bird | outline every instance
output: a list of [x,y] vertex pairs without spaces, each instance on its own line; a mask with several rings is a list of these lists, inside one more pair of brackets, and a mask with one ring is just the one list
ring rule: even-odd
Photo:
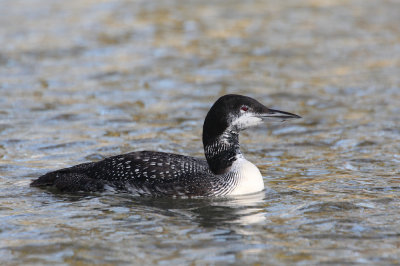
[[259,192],[265,188],[262,176],[258,168],[244,157],[240,150],[239,133],[243,130],[262,124],[266,120],[273,119],[284,120],[302,117],[295,114],[278,110],[270,109],[251,97],[234,94],[228,94],[217,99],[208,112],[204,120],[202,137],[205,159],[171,153],[152,151],[137,151],[114,156],[95,162],[88,162],[46,173],[30,183],[31,187],[54,187],[63,192],[99,192],[109,190],[120,191],[142,196],[167,197],[210,197],[243,195]]

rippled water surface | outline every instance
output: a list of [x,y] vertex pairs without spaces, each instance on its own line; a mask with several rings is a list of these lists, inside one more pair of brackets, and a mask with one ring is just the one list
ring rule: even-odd
[[[400,6],[398,1],[331,0],[287,1],[106,1],[2,0],[0,17],[0,265],[44,264],[207,264],[377,264],[400,264],[400,247]],[[202,156],[201,131],[203,120],[208,109],[217,98],[225,93],[237,93],[252,96],[268,106],[300,114],[303,120],[273,123],[242,133],[241,140],[243,154],[261,169],[267,190],[258,194],[235,198],[175,199],[135,197],[127,194],[68,194],[28,187],[31,180],[48,171],[125,152],[147,149]]]

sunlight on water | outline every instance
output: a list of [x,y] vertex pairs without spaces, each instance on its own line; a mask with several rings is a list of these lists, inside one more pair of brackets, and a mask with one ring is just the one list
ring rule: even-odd
[[[332,264],[399,264],[400,174],[400,74],[400,8],[395,0],[375,1],[238,1],[220,2],[198,1],[37,1],[5,1],[0,12],[0,142],[0,265],[43,264],[222,264],[302,264],[309,265]],[[178,199],[137,197],[121,193],[68,194],[28,187],[31,180],[48,171],[129,151],[156,150],[202,157],[201,131],[204,117],[214,101],[226,92],[250,95],[268,106],[302,115],[302,120],[270,123],[243,133],[241,137],[242,150],[246,157],[261,169],[267,189],[261,193],[232,198]]]

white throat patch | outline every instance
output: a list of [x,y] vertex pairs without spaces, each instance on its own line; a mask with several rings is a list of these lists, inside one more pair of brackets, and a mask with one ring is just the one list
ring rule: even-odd
[[232,121],[232,126],[235,127],[239,129],[244,129],[261,124],[262,123],[262,119],[258,117],[256,117],[254,113],[248,112],[246,113],[245,113],[240,116]]

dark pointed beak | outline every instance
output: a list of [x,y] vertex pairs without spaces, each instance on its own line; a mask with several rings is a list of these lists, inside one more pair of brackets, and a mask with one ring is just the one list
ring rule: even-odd
[[275,118],[284,120],[288,119],[292,119],[296,118],[297,119],[302,117],[295,114],[283,111],[271,109],[267,108],[264,112],[259,115],[259,117],[264,119],[271,118]]

